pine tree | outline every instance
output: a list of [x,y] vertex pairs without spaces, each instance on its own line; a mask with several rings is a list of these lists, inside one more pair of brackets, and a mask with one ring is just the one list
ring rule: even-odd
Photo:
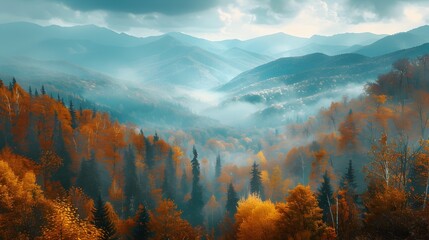
[[17,83],[16,79],[14,78],[16,77],[13,77],[12,82],[12,87],[15,87]]
[[149,138],[145,138],[145,162],[148,168],[151,169],[153,168],[154,164],[154,151],[153,146],[148,139]]
[[135,221],[136,225],[133,229],[133,239],[138,240],[146,240],[150,238],[152,234],[150,230],[149,225],[150,217],[147,210],[145,206],[139,204],[139,208],[135,217]]
[[36,97],[40,96],[39,95],[38,91],[39,90],[35,89],[35,95],[34,93],[35,97]]
[[29,117],[29,121],[30,121],[29,125],[27,129],[27,134],[26,139],[28,147],[27,154],[26,154],[28,157],[36,162],[39,162],[41,154],[41,148],[39,139],[38,135],[37,123],[35,118],[32,112],[30,112]]
[[216,160],[215,173],[215,177],[216,179],[220,177],[221,173],[221,170],[222,168],[220,154],[218,153]]
[[30,85],[28,91],[28,92],[30,96],[31,98],[32,96],[32,89]]
[[191,197],[188,203],[189,205],[189,219],[191,224],[195,226],[196,225],[202,225],[204,219],[202,214],[202,210],[204,206],[203,198],[202,187],[200,184],[200,165],[198,161],[198,155],[197,151],[194,145],[193,150],[193,158],[191,161],[193,178],[192,185]]
[[216,160],[215,171],[214,188],[216,198],[220,199],[221,195],[220,190],[220,184],[218,180],[221,174],[222,167],[221,162],[220,154],[218,153]]
[[70,100],[69,105],[69,110],[71,118],[71,125],[72,129],[76,129],[78,125],[77,124],[76,111],[75,113],[74,106],[72,100]]
[[317,196],[318,200],[319,207],[323,210],[323,218],[324,222],[333,224],[333,217],[331,207],[334,202],[333,193],[332,187],[330,182],[330,178],[326,170],[323,176],[323,182],[322,182],[320,187],[319,187]]
[[342,178],[341,185],[340,183],[341,188],[348,190],[355,191],[356,191],[357,185],[355,180],[355,176],[354,169],[352,164],[352,160],[349,160],[349,164],[346,172]]
[[[189,185],[188,183],[186,170],[187,169],[183,168],[182,175],[180,181],[180,187],[181,193],[180,200],[183,200],[186,195],[188,194],[189,190]],[[179,201],[178,204],[182,204],[182,201]]]
[[153,138],[153,142],[156,143],[158,140],[159,142],[159,137],[156,131],[155,134]]
[[254,162],[252,166],[251,174],[250,189],[250,193],[258,195],[263,201],[264,199],[264,195],[263,188],[262,184],[261,173],[258,167],[260,166]]
[[230,183],[228,187],[227,195],[226,210],[228,214],[232,217],[234,216],[237,210],[238,203],[239,199],[232,183]]
[[100,178],[98,169],[95,157],[95,153],[93,150],[91,153],[90,159],[88,160],[83,159],[81,163],[80,171],[78,177],[76,181],[76,185],[81,188],[84,192],[84,193],[90,197],[95,200],[99,195],[101,190],[100,183]]
[[46,95],[46,91],[45,90],[44,85],[42,85],[41,92],[42,95]]
[[101,198],[101,196],[99,196],[92,211],[93,217],[93,223],[96,227],[102,231],[102,235],[100,239],[103,240],[112,240],[117,239],[116,234],[116,229],[114,224],[110,216],[110,213],[108,208]]
[[140,198],[140,192],[137,184],[138,180],[137,176],[134,151],[129,144],[127,151],[126,149],[124,156],[125,163],[124,170],[125,180],[124,184],[125,206],[124,217],[127,218],[135,213],[134,211],[138,205]]
[[175,192],[176,176],[175,172],[176,172],[174,164],[173,153],[172,149],[170,148],[169,152],[168,157],[166,160],[164,171],[164,178],[162,186],[162,189],[163,197],[174,201],[175,199]]
[[58,118],[57,112],[55,113],[53,137],[54,149],[56,153],[62,160],[62,164],[54,176],[54,179],[59,181],[66,190],[70,188],[72,175],[71,168],[72,161],[64,140],[62,129],[62,125]]

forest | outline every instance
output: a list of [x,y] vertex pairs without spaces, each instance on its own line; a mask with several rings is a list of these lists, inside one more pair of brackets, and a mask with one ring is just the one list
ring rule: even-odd
[[[365,93],[354,99],[343,98],[306,120],[287,125],[282,132],[267,132],[252,151],[246,151],[240,142],[250,142],[248,138],[237,141],[224,142],[206,137],[206,143],[199,142],[182,131],[174,133],[148,132],[133,124],[119,122],[111,118],[108,113],[76,106],[55,93],[47,92],[43,86],[34,86],[24,90],[16,78],[0,82],[0,239],[248,239],[429,239],[429,141],[428,137],[429,113],[429,54],[415,59],[403,59],[394,63],[391,70],[365,86]],[[247,158],[226,162],[225,157],[234,158],[233,151],[240,150],[252,153]],[[215,157],[207,152],[216,152]]]

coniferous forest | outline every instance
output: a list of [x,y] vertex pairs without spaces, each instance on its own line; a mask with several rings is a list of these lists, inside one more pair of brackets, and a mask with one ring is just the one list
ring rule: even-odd
[[108,113],[74,106],[72,101],[67,103],[59,97],[55,98],[41,86],[24,90],[15,78],[8,82],[0,81],[0,149],[0,238],[8,240],[12,235],[20,239],[345,239],[426,239],[429,235],[429,205],[428,201],[429,171],[429,144],[426,130],[429,114],[429,76],[428,55],[414,59],[397,61],[390,72],[381,75],[373,82],[366,85],[365,93],[356,99],[344,99],[320,110],[318,114],[304,122],[287,126],[286,141],[298,141],[311,133],[312,142],[291,148],[284,158],[268,159],[269,151],[282,147],[282,141],[275,142],[268,148],[264,148],[244,165],[223,162],[221,151],[208,165],[195,145],[190,149],[185,149],[176,141],[168,141],[153,130],[153,135],[130,124],[123,124],[112,120]]

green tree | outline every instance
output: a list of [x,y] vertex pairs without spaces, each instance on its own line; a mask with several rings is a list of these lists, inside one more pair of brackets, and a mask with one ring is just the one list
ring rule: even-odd
[[116,234],[117,236],[116,229],[116,228],[110,216],[110,211],[106,204],[102,200],[101,196],[99,196],[92,211],[93,217],[93,223],[96,227],[102,231],[102,235],[101,240],[113,240],[117,239]]
[[250,192],[251,194],[255,194],[261,198],[263,201],[264,199],[264,195],[261,177],[261,172],[259,169],[259,165],[254,162],[252,166],[251,173],[250,188]]
[[323,220],[324,222],[333,224],[333,215],[331,207],[334,202],[333,193],[332,187],[330,182],[330,178],[326,170],[323,176],[323,181],[320,186],[318,190],[317,198],[319,206],[322,210],[323,216]]
[[239,199],[232,183],[230,183],[228,187],[227,195],[226,210],[228,214],[230,214],[231,217],[233,217],[237,211],[237,208]]
[[81,163],[80,170],[78,177],[76,181],[76,185],[81,188],[84,192],[84,193],[90,197],[95,200],[99,195],[101,190],[100,185],[100,178],[98,169],[95,157],[95,152],[91,150],[91,155],[89,160],[82,159]]
[[163,181],[162,188],[163,197],[168,199],[175,200],[176,174],[176,170],[174,165],[173,152],[171,148],[170,148],[168,156],[165,163],[164,173],[164,177]]
[[194,145],[193,150],[193,158],[191,161],[193,178],[192,185],[191,197],[188,203],[189,211],[189,219],[191,224],[195,226],[196,225],[200,225],[203,223],[203,219],[202,210],[204,206],[203,197],[202,187],[200,184],[200,165],[198,159],[198,155],[197,151]]
[[138,240],[146,240],[150,238],[152,234],[149,228],[150,217],[148,212],[145,206],[139,204],[139,208],[135,217],[135,221],[136,225],[133,229],[133,239]]
[[127,218],[132,215],[133,215],[135,210],[138,205],[138,202],[140,198],[140,193],[138,185],[138,181],[136,169],[135,156],[134,152],[130,144],[124,154],[125,165],[124,168],[124,173],[125,177],[124,182],[125,207],[124,212],[125,218]]

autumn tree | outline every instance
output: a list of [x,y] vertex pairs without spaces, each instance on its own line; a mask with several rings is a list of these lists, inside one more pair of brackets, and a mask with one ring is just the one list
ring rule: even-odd
[[276,207],[280,215],[276,223],[279,229],[279,234],[285,238],[290,239],[335,239],[335,233],[332,228],[328,227],[323,223],[322,218],[323,216],[322,211],[319,207],[316,197],[311,191],[309,186],[298,185],[297,187],[289,191],[289,195],[286,199],[286,203],[279,203]]
[[238,204],[237,213],[235,214],[235,218],[237,226],[237,239],[256,239],[260,240],[267,239],[276,239],[278,235],[278,231],[275,222],[278,221],[279,215],[274,204],[270,200],[263,201],[256,195],[251,194],[247,199],[240,200]]
[[150,229],[154,234],[153,239],[158,240],[169,239],[173,240],[192,239],[197,239],[199,235],[192,227],[189,223],[181,218],[182,213],[177,207],[172,200],[162,200],[155,212],[150,214],[150,224],[149,222]]

